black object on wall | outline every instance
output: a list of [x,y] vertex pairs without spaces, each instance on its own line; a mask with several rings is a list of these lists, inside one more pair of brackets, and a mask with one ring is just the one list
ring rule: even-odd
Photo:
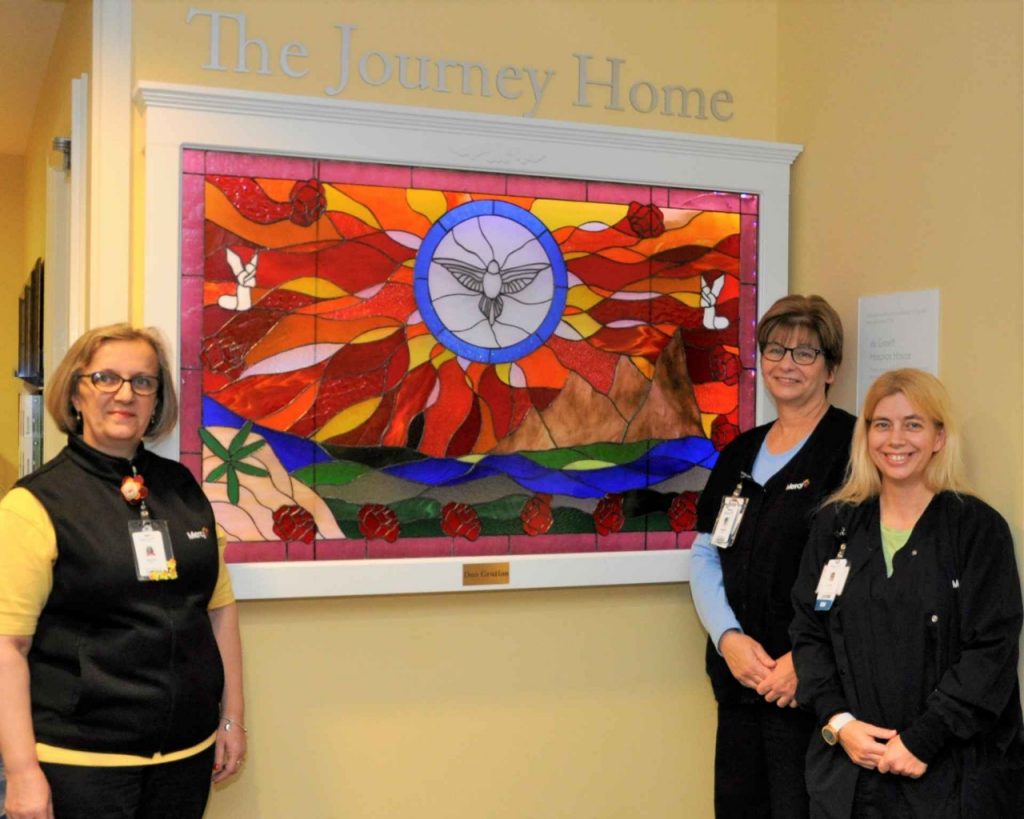
[[43,304],[44,264],[41,258],[36,261],[30,276],[30,280],[19,300],[19,344],[18,365],[15,375],[38,389],[43,386]]

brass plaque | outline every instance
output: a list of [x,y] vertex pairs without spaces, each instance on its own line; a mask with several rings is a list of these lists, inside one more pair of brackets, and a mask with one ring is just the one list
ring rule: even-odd
[[463,586],[494,585],[509,585],[510,571],[510,565],[507,561],[497,563],[469,563],[463,564]]

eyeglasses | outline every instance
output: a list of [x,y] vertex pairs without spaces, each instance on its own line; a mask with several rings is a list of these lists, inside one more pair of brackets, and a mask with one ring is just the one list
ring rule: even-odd
[[781,361],[789,351],[794,362],[799,365],[809,365],[814,363],[823,350],[804,345],[793,347],[789,347],[776,343],[768,343],[762,348],[761,353],[766,360],[775,362]]
[[112,370],[103,370],[90,373],[80,373],[77,378],[87,378],[98,391],[105,393],[117,393],[125,382],[129,383],[132,392],[136,395],[145,397],[153,395],[158,391],[160,384],[160,379],[156,376],[140,374],[125,378]]

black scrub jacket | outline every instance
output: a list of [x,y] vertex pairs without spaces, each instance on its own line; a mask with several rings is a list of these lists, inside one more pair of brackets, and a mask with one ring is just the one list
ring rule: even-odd
[[[798,679],[797,700],[813,710],[822,726],[835,713],[847,711],[875,726],[897,729],[907,749],[929,766],[921,779],[901,778],[902,789],[916,816],[929,818],[998,819],[1024,817],[1024,740],[1017,671],[1022,614],[1021,593],[1009,528],[999,514],[977,498],[946,492],[936,495],[917,523],[906,545],[894,556],[894,574],[887,579],[881,543],[878,499],[857,506],[832,505],[817,516],[793,593],[795,616],[790,630]],[[809,750],[807,776],[813,817],[849,818],[860,770],[840,746],[830,747],[815,733]],[[843,591],[829,611],[815,612],[815,589],[826,561],[837,557],[842,542],[851,568]]]
[[[750,479],[753,463],[772,424],[761,425],[738,436],[721,453],[698,503],[697,531],[711,533],[723,496],[732,495],[738,483],[748,504],[733,546],[719,551],[727,599],[744,632],[760,643],[773,658],[791,651],[788,629],[793,616],[791,594],[814,515],[825,498],[836,489],[844,477],[855,418],[842,410],[830,406],[798,453],[763,486]],[[752,689],[746,688],[733,677],[726,663],[708,639],[706,650],[706,667],[717,701],[722,704],[760,704],[765,701]]]

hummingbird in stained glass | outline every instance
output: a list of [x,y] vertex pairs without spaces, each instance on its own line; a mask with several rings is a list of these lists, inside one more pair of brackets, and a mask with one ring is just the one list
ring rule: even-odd
[[478,306],[481,313],[492,326],[499,317],[504,309],[503,296],[519,293],[531,284],[542,271],[551,266],[545,262],[538,262],[502,269],[497,260],[491,260],[484,269],[462,259],[446,258],[434,258],[433,261],[443,267],[464,287],[471,291],[482,294]]

